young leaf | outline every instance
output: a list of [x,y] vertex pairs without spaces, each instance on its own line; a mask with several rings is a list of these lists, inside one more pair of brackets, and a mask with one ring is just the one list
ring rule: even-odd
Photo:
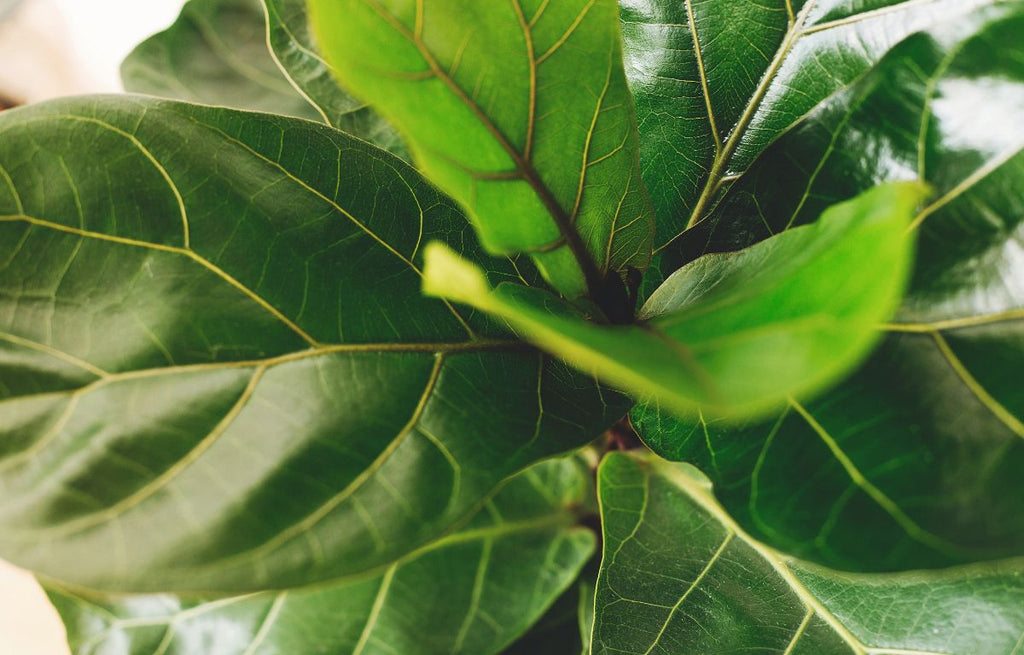
[[306,0],[264,0],[268,26],[268,40],[273,55],[291,80],[328,124],[347,132],[361,137],[406,159],[409,155],[396,130],[373,110],[341,89],[330,67],[319,53],[319,49],[309,24]]
[[261,0],[189,0],[173,25],[143,42],[123,62],[121,72],[124,86],[129,91],[200,103],[271,112],[310,119],[318,118],[318,114],[283,75],[267,48],[266,27]]
[[739,245],[808,221],[823,205],[858,192],[880,179],[920,178],[936,188],[936,198],[912,222],[919,240],[916,270],[906,299],[876,355],[851,379],[818,401],[798,400],[767,421],[738,427],[659,416],[656,405],[638,408],[632,419],[645,442],[663,456],[696,464],[714,481],[718,498],[749,532],[785,551],[838,568],[885,570],[938,566],[1024,554],[1024,478],[1024,399],[1018,373],[1024,366],[1024,268],[1019,253],[1024,208],[1019,190],[1024,187],[1024,132],[1014,117],[1024,111],[1024,59],[1005,55],[1024,30],[1024,3],[1012,2],[975,15],[946,32],[916,36],[901,44],[858,84],[834,98],[769,150],[723,203],[717,233]]
[[916,184],[883,186],[826,212],[817,224],[792,230],[737,254],[707,256],[673,275],[643,308],[640,325],[604,326],[589,322],[543,290],[507,284],[491,290],[482,271],[439,245],[427,246],[425,292],[472,306],[504,318],[545,349],[635,395],[654,397],[682,415],[694,415],[698,407],[712,415],[738,416],[761,413],[785,401],[790,394],[808,393],[844,373],[865,355],[877,337],[877,326],[891,315],[899,301],[911,259],[912,241],[903,235],[924,191]]
[[[289,587],[378,571],[460,525],[502,480],[537,460],[588,443],[627,409],[622,400],[514,341],[484,318],[420,295],[420,243],[440,238],[481,259],[465,217],[407,164],[364,142],[308,121],[140,98],[69,99],[0,114],[0,430],[5,436],[0,453],[0,555],[68,586],[124,591],[231,593]],[[495,278],[519,278],[510,262],[494,260],[490,267]]]
[[640,181],[634,111],[623,72],[616,0],[574,0],[552,3],[535,0],[420,0],[414,3],[395,0],[314,0],[309,4],[322,47],[345,87],[380,109],[402,131],[419,165],[440,187],[466,206],[486,248],[496,254],[530,253],[554,288],[573,299],[589,292],[599,303],[606,288],[622,281],[607,276],[648,265],[654,219]]
[[1019,650],[1024,629],[1024,583],[1019,560],[943,571],[880,575],[854,575],[839,573],[788,559],[750,537],[713,501],[706,481],[689,466],[670,464],[649,456],[612,453],[601,464],[598,483],[604,529],[604,557],[598,585],[593,654],[672,655],[679,653],[723,654],[741,652],[768,652],[792,655],[944,655],[1011,654]]
[[982,7],[1000,4],[1000,0],[879,0],[856,2],[779,0],[760,4],[742,0],[692,1],[688,0],[632,0],[622,3],[626,70],[636,102],[641,136],[642,175],[657,212],[656,252],[663,249],[712,210],[718,195],[735,176],[745,171],[766,147],[834,93],[857,79],[905,36],[940,23],[962,21]]
[[575,525],[574,510],[594,491],[589,472],[573,459],[565,458],[538,464],[511,480],[463,529],[416,552],[381,573],[358,581],[334,582],[318,587],[202,601],[185,600],[170,596],[146,596],[95,600],[55,586],[47,591],[68,627],[71,649],[78,655],[173,655],[260,655],[329,653],[447,655],[494,655],[527,629],[572,582],[595,549],[594,533]]

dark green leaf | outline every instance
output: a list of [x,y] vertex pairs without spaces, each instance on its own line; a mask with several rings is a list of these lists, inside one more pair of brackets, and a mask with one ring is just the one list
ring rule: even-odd
[[718,497],[745,528],[778,548],[837,567],[874,570],[943,565],[1024,554],[1024,393],[1019,373],[1024,365],[1024,262],[1021,258],[1024,174],[1024,135],[1017,117],[1024,115],[1024,62],[1019,37],[1024,31],[1024,3],[1011,1],[934,36],[916,35],[896,48],[865,78],[824,105],[764,155],[723,204],[716,231],[738,246],[811,219],[820,207],[884,179],[921,179],[935,187],[938,196],[913,222],[920,235],[918,261],[908,297],[880,350],[860,372],[831,394],[813,402],[796,402],[769,422],[735,429],[709,420],[705,423],[658,417],[654,407],[638,409],[633,419],[644,440],[663,456],[695,463],[713,479]]
[[315,38],[309,26],[306,0],[264,0],[269,26],[269,44],[280,65],[296,86],[330,125],[365,139],[408,159],[408,155],[396,131],[374,111],[342,90],[330,68],[319,53]]
[[336,68],[343,85],[378,108],[400,128],[421,168],[443,189],[466,206],[487,250],[498,254],[530,253],[554,287],[571,298],[590,292],[598,302],[609,275],[648,265],[654,219],[640,181],[634,110],[622,67],[617,1],[613,0],[479,2],[474,0],[312,0],[313,17],[326,57]]
[[786,402],[789,395],[811,392],[839,377],[864,358],[878,337],[878,325],[889,318],[899,302],[911,261],[912,242],[904,233],[924,193],[918,184],[883,186],[827,211],[817,224],[788,231],[739,253],[707,256],[678,271],[655,293],[641,312],[639,326],[605,326],[587,320],[544,290],[512,284],[489,288],[483,273],[440,246],[427,246],[425,288],[427,292],[500,316],[547,350],[639,397],[653,397],[680,415],[695,417],[699,411],[731,418],[762,414]]
[[1016,655],[1024,642],[1024,560],[1015,560],[944,571],[881,575],[849,575],[787,559],[750,537],[714,502],[707,481],[689,466],[666,463],[652,457],[611,453],[601,465],[598,484],[604,522],[604,559],[598,585],[593,654],[675,655],[683,652],[709,655],[745,652],[815,655]]
[[122,64],[122,78],[126,90],[186,101],[271,112],[306,118],[317,118],[318,114],[283,75],[267,48],[266,22],[260,0],[190,0],[172,26],[148,39],[134,50]]
[[[0,114],[0,461],[0,555],[68,586],[130,591],[236,592],[287,587],[375,572],[448,532],[473,513],[503,479],[540,458],[588,443],[627,409],[621,399],[513,341],[482,318],[420,295],[420,243],[439,238],[479,259],[470,228],[456,208],[402,161],[343,133],[308,121],[132,97],[66,100]],[[509,261],[491,261],[495,281],[517,276]]]
[[536,465],[508,483],[464,529],[413,554],[380,574],[358,582],[190,603],[170,596],[132,597],[97,601],[54,587],[48,591],[68,627],[70,644],[75,655],[250,655],[330,653],[428,655],[492,655],[529,627],[570,584],[596,548],[593,532],[574,526],[576,509],[594,492],[589,470],[573,459],[565,458]]
[[642,174],[656,209],[658,224],[655,247],[659,251],[711,210],[718,192],[748,167],[767,146],[835,92],[854,81],[897,42],[912,33],[941,22],[957,22],[982,7],[998,4],[1000,0],[775,0],[759,3],[748,0],[622,0],[626,69],[636,101],[641,137]]

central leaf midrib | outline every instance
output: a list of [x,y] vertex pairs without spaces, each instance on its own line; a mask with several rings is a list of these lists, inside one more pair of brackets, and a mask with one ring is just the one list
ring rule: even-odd
[[[436,59],[423,42],[403,24],[375,0],[364,0],[398,33],[416,47],[433,74],[462,102],[493,137],[512,160],[518,172],[535,193],[555,223],[566,245],[572,253],[583,274],[591,297],[599,297],[598,291],[602,286],[603,276],[573,225],[572,219],[542,179],[530,160],[517,150],[501,130],[448,74],[441,68]],[[536,97],[531,95],[531,113]],[[535,63],[530,61],[531,69],[535,69]]]
[[[722,176],[726,171],[734,153],[761,104],[784,61],[802,35],[803,25],[815,5],[816,0],[807,0],[807,4],[801,10],[792,25],[790,25],[780,46],[759,84],[728,138],[718,151],[707,179],[683,231],[689,230],[701,220],[719,186]],[[674,237],[658,248],[656,252],[662,250],[679,238],[681,234]],[[700,49],[695,33],[695,49]],[[710,98],[706,99],[710,108]]]

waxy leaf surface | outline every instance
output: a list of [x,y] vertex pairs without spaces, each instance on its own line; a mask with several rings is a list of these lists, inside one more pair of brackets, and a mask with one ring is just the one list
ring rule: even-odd
[[377,108],[400,129],[421,169],[446,192],[466,206],[487,250],[499,254],[530,253],[554,288],[571,298],[587,294],[600,297],[606,284],[622,286],[612,278],[630,267],[644,269],[650,259],[654,217],[640,181],[634,109],[622,68],[618,7],[615,0],[514,0],[491,2],[472,0],[426,0],[416,3],[393,0],[314,0],[309,4],[323,51],[345,87]]
[[[0,508],[0,555],[68,586],[129,591],[229,593],[290,587],[376,572],[460,525],[501,481],[540,458],[587,444],[627,409],[620,398],[520,344],[481,317],[420,295],[420,243],[439,238],[477,259],[471,228],[457,209],[405,163],[375,147],[310,121],[130,97],[67,100],[6,112],[0,118],[0,290],[0,475],[5,501]],[[494,279],[520,278],[510,261],[493,260]]]
[[770,149],[724,200],[708,244],[725,248],[740,246],[811,220],[822,206],[860,191],[879,180],[918,179],[935,188],[935,196],[910,225],[919,242],[917,263],[907,298],[895,319],[884,327],[885,340],[875,356],[851,379],[821,399],[797,399],[771,420],[735,428],[713,421],[680,421],[658,413],[654,405],[637,409],[633,421],[646,443],[665,457],[694,463],[713,480],[718,498],[750,533],[785,551],[838,568],[884,570],[938,566],[1024,554],[1024,399],[1019,373],[1024,364],[1024,266],[1021,261],[1024,175],[1024,133],[1017,118],[1024,113],[1024,58],[1006,55],[1021,50],[1019,35],[1024,32],[1024,3],[1010,1],[936,34],[914,36],[898,46],[855,86],[836,96]]
[[904,233],[923,195],[922,186],[907,184],[880,187],[827,211],[816,224],[785,232],[739,253],[707,256],[676,272],[651,298],[641,312],[639,325],[604,326],[585,319],[545,290],[505,283],[491,290],[482,274],[441,246],[428,246],[425,279],[426,292],[503,317],[525,336],[579,368],[612,383],[636,397],[652,397],[682,416],[696,417],[700,412],[732,418],[761,414],[785,402],[789,395],[810,392],[841,375],[864,358],[877,338],[877,326],[889,318],[899,303],[911,261],[912,242]]
[[641,140],[642,174],[657,213],[656,252],[664,249],[686,229],[710,214],[722,190],[749,167],[765,148],[838,90],[855,81],[891,47],[910,34],[943,23],[956,23],[982,7],[998,4],[999,0],[770,0],[762,3],[745,0],[621,0],[626,70],[636,102]]
[[[171,596],[141,596],[99,601],[54,587],[48,591],[69,629],[69,641],[74,655],[262,655],[327,653],[433,655],[494,655],[527,629],[572,582],[595,549],[594,533],[575,525],[575,510],[593,494],[592,473],[573,458],[564,458],[538,464],[511,480],[463,529],[397,562],[380,574],[355,582],[205,601],[187,601]],[[577,630],[573,605],[573,630]]]
[[340,88],[335,74],[321,55],[309,22],[306,0],[261,0],[265,6],[268,29],[268,42],[274,57],[295,85],[327,123],[346,132],[356,135],[407,159],[408,155],[397,131],[372,109]]
[[1024,567],[1019,559],[942,571],[879,575],[839,573],[787,558],[751,538],[715,503],[706,480],[690,466],[667,463],[651,456],[612,453],[601,465],[598,481],[604,532],[604,556],[598,584],[592,654],[673,655],[686,652],[713,655],[741,652],[779,653],[800,655],[1016,655],[1024,639]]

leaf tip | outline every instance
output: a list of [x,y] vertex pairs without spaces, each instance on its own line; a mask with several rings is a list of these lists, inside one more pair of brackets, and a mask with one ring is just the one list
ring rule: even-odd
[[484,273],[479,267],[462,257],[442,242],[430,242],[424,250],[423,291],[425,295],[447,299],[480,307],[484,304],[490,293],[490,286]]

